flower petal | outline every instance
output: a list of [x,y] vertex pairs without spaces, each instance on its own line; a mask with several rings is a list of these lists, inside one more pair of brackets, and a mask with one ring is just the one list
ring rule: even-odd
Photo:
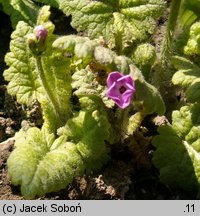
[[123,83],[124,84],[129,84],[129,85],[134,87],[134,83],[132,78],[130,75],[126,75],[117,80]]
[[[107,91],[107,96],[113,100],[114,100],[117,105],[121,108],[123,109],[127,107],[130,103],[133,95],[135,91],[135,85],[133,80],[131,76],[129,75],[125,75],[125,76],[120,73],[116,71],[110,73],[108,78],[107,81],[108,90]],[[125,90],[123,91],[122,92],[122,87]]]
[[123,75],[117,71],[113,71],[115,72],[111,72],[108,77],[107,80],[107,85],[109,89],[111,85],[119,79],[123,77]]

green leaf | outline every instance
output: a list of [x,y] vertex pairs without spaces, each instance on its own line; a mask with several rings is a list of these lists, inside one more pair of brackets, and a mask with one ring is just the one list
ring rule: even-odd
[[154,153],[153,161],[155,165],[160,171],[160,175],[161,179],[164,183],[169,184],[173,186],[177,186],[186,190],[200,189],[200,171],[199,167],[200,159],[200,141],[199,137],[200,133],[200,104],[196,104],[182,107],[179,111],[174,111],[172,115],[172,126],[163,126],[158,129],[159,135],[153,138],[153,144],[156,148],[156,151]]
[[148,78],[151,68],[151,66],[155,63],[156,57],[156,52],[155,47],[150,44],[146,43],[145,44],[141,44],[137,46],[136,50],[134,52],[132,57],[134,61],[137,66],[142,72],[146,79]]
[[[196,160],[199,160],[199,154],[192,149],[191,145],[183,145],[181,138],[179,138],[174,129],[169,126],[164,126],[158,129],[159,135],[153,139],[153,144],[156,148],[153,157],[153,162],[155,166],[159,169],[160,173],[160,178],[162,182],[168,185],[179,187],[185,190],[195,190],[198,186],[198,182],[195,173],[194,162],[197,166]],[[198,172],[200,175],[199,171]]]
[[12,39],[10,45],[10,51],[6,56],[5,60],[9,68],[4,71],[4,76],[7,81],[9,81],[8,88],[8,92],[12,95],[16,95],[17,101],[22,104],[30,105],[34,100],[38,100],[41,103],[46,125],[51,132],[56,132],[57,128],[64,125],[71,114],[70,98],[71,96],[71,73],[69,69],[69,65],[70,61],[62,55],[62,53],[58,52],[52,48],[52,44],[55,39],[55,35],[52,34],[55,26],[47,20],[50,15],[48,6],[44,6],[40,12],[37,22],[38,24],[42,24],[48,30],[48,34],[42,53],[36,54],[32,51],[37,46],[37,42],[33,41],[34,48],[30,49],[29,46],[29,41],[30,33],[33,34],[34,30],[26,23],[20,21],[12,35]]
[[53,7],[58,7],[59,5],[59,1],[61,0],[34,0],[32,1],[36,2],[49,5]]
[[200,5],[200,0],[187,0],[185,3],[188,8],[189,9],[193,11],[198,15],[199,15]]
[[142,112],[146,114],[158,113],[159,115],[163,115],[165,112],[165,105],[160,94],[156,88],[152,85],[148,83],[145,81],[143,76],[139,70],[132,64],[131,66],[130,64],[130,72],[135,82],[135,86],[136,90],[135,95],[135,104],[140,103],[142,107]]
[[37,128],[31,128],[26,131],[21,131],[15,135],[15,148],[8,160],[8,170],[11,180],[14,185],[21,185],[21,191],[25,198],[35,198],[35,196],[42,196],[47,193],[57,191],[67,186],[72,181],[75,176],[82,175],[85,171],[90,172],[99,169],[108,159],[108,149],[105,142],[112,142],[114,136],[111,132],[111,126],[109,122],[102,102],[98,97],[88,98],[87,96],[80,99],[82,110],[76,114],[73,118],[69,119],[66,125],[58,130],[58,134],[60,135],[57,139],[54,134],[49,134],[45,127],[40,130]]
[[77,148],[81,155],[83,159],[86,171],[97,170],[102,167],[102,166],[108,159],[108,150],[105,144],[105,141],[112,143],[115,136],[112,132],[111,126],[107,119],[107,115],[105,111],[104,106],[100,98],[96,97],[82,97],[80,100],[82,110],[74,118],[70,119],[67,123],[67,131],[68,139],[72,142],[77,143]]
[[23,21],[27,22],[30,26],[34,26],[36,23],[39,7],[34,4],[31,0],[0,0],[0,3],[2,3],[4,12],[8,14],[11,18],[11,21],[14,29],[19,21]]
[[[48,192],[57,191],[61,189],[66,187],[72,180],[75,174],[83,172],[83,164],[82,159],[75,145],[69,142],[66,142],[66,138],[61,137],[57,139],[50,134],[44,133],[44,131],[37,128],[31,128],[26,132],[18,132],[21,133],[17,135],[15,141],[16,148],[11,154],[8,160],[8,169],[11,180],[14,185],[21,185],[21,191],[25,198],[33,198],[36,196],[43,196]],[[22,138],[18,139],[17,140],[17,136]]]
[[200,55],[200,22],[195,22],[190,28],[189,34],[189,38],[187,43],[185,47],[184,48],[184,53],[187,55]]
[[172,80],[172,81],[174,85],[178,85],[184,87],[186,90],[186,96],[189,102],[200,102],[200,86],[199,88],[200,80],[200,67],[190,61],[182,57],[175,56],[174,58],[173,56],[173,62],[174,66],[179,70],[173,75]]
[[41,87],[37,78],[35,66],[32,54],[28,47],[27,40],[27,35],[34,30],[27,24],[22,21],[20,21],[17,26],[15,31],[11,34],[10,51],[12,52],[7,53],[5,59],[6,62],[9,67],[10,68],[4,71],[4,78],[8,81],[10,81],[7,88],[9,93],[17,96],[17,101],[20,103],[30,105],[32,101],[33,101],[37,98],[36,94],[43,94],[43,88]]
[[165,2],[162,0],[146,0],[142,1],[138,0],[123,1],[125,0],[117,1],[101,1],[79,0],[74,0],[64,1],[60,0],[60,8],[67,16],[72,14],[72,26],[79,31],[86,31],[89,37],[93,39],[102,36],[106,39],[111,46],[116,45],[115,43],[120,41],[121,45],[124,47],[128,46],[128,43],[132,43],[137,40],[145,40],[154,32],[156,25],[155,19],[162,15],[163,11],[165,7]]
[[[64,56],[72,55],[74,57],[73,60],[76,64],[80,64],[81,68],[83,68],[85,67],[91,62],[94,55],[94,51],[95,47],[99,44],[95,41],[89,40],[89,38],[85,37],[78,36],[74,35],[69,35],[67,36],[63,36],[54,41],[53,46],[55,48],[59,50],[63,53]],[[81,62],[80,60],[81,58]]]
[[[90,63],[85,69],[76,69],[73,75],[73,82],[72,86],[75,90],[75,94],[79,96],[85,96],[98,95],[102,98],[106,105],[111,108],[114,102],[110,103],[105,96],[106,94],[106,79],[109,73],[113,71],[119,71],[124,74],[131,74],[135,82],[136,87],[136,91],[134,101],[139,102],[142,107],[142,111],[147,114],[157,113],[161,115],[165,113],[165,106],[160,94],[155,87],[146,82],[141,72],[137,67],[133,65],[132,61],[128,58],[124,56],[118,56],[116,53],[109,49],[99,45],[94,41],[87,39],[89,38],[72,37],[70,34],[69,36],[59,37],[53,44],[53,46],[64,54],[65,52],[69,52],[77,58],[87,59],[87,64]],[[76,49],[77,45],[83,49]],[[85,43],[88,46],[84,46]]]
[[198,0],[183,0],[181,5],[180,16],[180,23],[181,23],[183,27],[185,27],[189,26],[193,23],[198,19],[199,19],[200,1]]

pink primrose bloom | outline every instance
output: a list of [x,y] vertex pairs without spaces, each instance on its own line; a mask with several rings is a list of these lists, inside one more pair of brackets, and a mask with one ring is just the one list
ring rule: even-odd
[[108,88],[107,93],[107,97],[111,98],[119,107],[123,109],[130,105],[131,100],[135,91],[135,86],[134,81],[130,75],[124,75],[117,71],[115,71],[110,73],[107,79],[107,86]]

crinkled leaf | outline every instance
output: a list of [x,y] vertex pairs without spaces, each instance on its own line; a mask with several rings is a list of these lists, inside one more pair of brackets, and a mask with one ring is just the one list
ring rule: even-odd
[[75,115],[72,119],[69,119],[66,125],[58,130],[59,137],[57,139],[54,134],[50,134],[44,126],[40,131],[38,128],[31,128],[26,131],[21,130],[20,132],[15,135],[15,148],[8,160],[8,170],[11,180],[14,185],[21,185],[21,191],[25,198],[35,198],[35,196],[42,196],[47,193],[57,191],[67,186],[72,181],[75,176],[82,175],[86,171],[90,172],[93,170],[99,169],[108,159],[108,150],[105,142],[112,142],[114,136],[111,132],[111,126],[107,118],[102,101],[97,97],[88,98],[83,96],[80,100],[82,110]]
[[39,7],[30,0],[0,0],[0,3],[2,3],[4,12],[8,14],[11,18],[13,28],[15,28],[17,24],[19,21],[23,21],[27,22],[30,26],[34,26],[36,23]]
[[146,40],[154,31],[156,24],[154,19],[159,17],[162,14],[165,7],[165,2],[162,0],[146,0],[142,1],[138,0],[123,1],[125,0],[115,1],[110,0],[108,1],[101,1],[79,0],[71,0],[67,1],[60,1],[60,9],[68,15],[72,15],[72,26],[79,31],[87,31],[89,38],[97,38],[102,35],[111,45],[115,42],[115,38],[117,41],[121,41],[122,46],[126,47],[128,42],[133,42],[137,40]]
[[73,74],[72,79],[73,80],[72,85],[73,89],[75,89],[74,95],[75,93],[78,97],[87,96],[95,96],[101,97],[107,107],[112,107],[114,106],[114,102],[112,100],[108,100],[107,96],[106,98],[106,93],[107,89],[106,86],[104,86],[98,83],[97,78],[95,75],[95,73],[91,71],[91,70],[88,66],[86,69],[78,70]]
[[[165,106],[160,94],[155,87],[146,82],[141,72],[136,66],[134,66],[130,59],[124,56],[119,56],[111,50],[102,46],[98,45],[98,43],[92,41],[87,38],[74,37],[70,36],[61,37],[56,40],[53,45],[57,49],[62,51],[60,52],[69,52],[78,57],[78,56],[82,59],[89,59],[90,65],[84,69],[79,70],[78,68],[73,75],[73,83],[72,85],[75,90],[75,94],[79,96],[84,96],[99,95],[104,101],[107,106],[110,107],[113,105],[106,101],[107,99],[105,96],[106,92],[105,91],[106,79],[109,73],[113,71],[119,71],[125,74],[131,74],[135,82],[136,88],[135,97],[136,101],[141,103],[143,108],[143,112],[147,114],[156,113],[163,115],[165,111]],[[82,46],[80,45],[87,43],[90,48]],[[76,49],[77,44],[84,49]],[[74,50],[76,50],[76,55]]]
[[111,142],[114,136],[111,133],[111,126],[107,119],[106,111],[104,111],[103,104],[98,97],[88,98],[84,97],[80,99],[82,110],[71,119],[68,120],[67,124],[58,131],[60,137],[56,139],[54,134],[49,134],[45,127],[40,130],[37,128],[31,128],[26,131],[21,131],[15,135],[15,148],[8,160],[8,168],[12,183],[15,185],[21,185],[21,193],[27,198],[35,198],[35,196],[42,196],[49,192],[56,191],[66,187],[73,179],[76,175],[82,175],[86,171],[90,172],[93,170],[99,169],[108,159],[108,150],[104,141]]
[[160,171],[160,176],[162,181],[167,184],[180,187],[186,190],[196,189],[200,189],[200,170],[199,166],[200,162],[200,141],[199,137],[200,133],[200,104],[196,104],[194,105],[181,107],[180,111],[174,111],[172,117],[172,126],[162,126],[158,131],[160,134],[153,139],[153,144],[156,148],[156,151],[154,153],[153,161],[155,165]]
[[[66,68],[69,68],[69,60],[64,57],[52,48],[52,44],[55,38],[55,37],[52,33],[54,29],[54,25],[47,19],[50,15],[48,6],[44,6],[39,15],[37,22],[44,25],[48,32],[48,36],[46,40],[46,48],[41,55],[35,55],[29,48],[27,39],[30,33],[33,33],[33,28],[26,23],[20,21],[16,29],[13,33],[10,45],[10,51],[6,56],[5,60],[9,68],[4,71],[4,76],[7,81],[9,81],[8,88],[8,92],[12,95],[16,95],[18,103],[30,105],[36,98],[41,103],[44,114],[46,124],[50,130],[55,132],[57,128],[65,124],[68,117],[71,115],[70,110],[71,84],[71,76],[70,71]],[[47,21],[43,23],[42,21]]]
[[77,63],[81,65],[81,68],[83,68],[89,64],[91,62],[94,55],[94,50],[97,45],[98,45],[97,42],[89,40],[89,38],[72,35],[67,35],[69,36],[63,36],[54,41],[53,46],[55,48],[63,52],[63,55],[67,57],[72,55],[75,58],[72,60],[76,61],[77,59],[81,59],[81,61],[77,61]]
[[189,38],[187,43],[185,47],[184,48],[184,53],[187,55],[195,56],[196,55],[200,55],[200,22],[195,22],[190,28],[189,34]]
[[96,97],[82,97],[80,100],[82,110],[78,114],[78,115],[71,119],[67,123],[68,128],[67,133],[71,142],[77,143],[77,148],[80,153],[82,157],[87,171],[99,169],[108,159],[108,150],[105,144],[105,141],[112,142],[114,135],[111,131],[111,126],[107,119],[107,115],[104,109],[104,106],[100,98]]
[[67,141],[62,137],[55,139],[55,137],[50,134],[44,133],[44,131],[37,128],[31,128],[26,132],[19,132],[18,137],[22,137],[19,139],[15,138],[15,143],[16,147],[10,156],[8,160],[8,169],[11,180],[14,185],[21,185],[21,191],[23,195],[27,198],[33,198],[36,196],[42,196],[49,192],[56,191],[66,187],[72,180],[75,174],[83,172],[83,164],[82,159],[75,145]]
[[37,98],[36,94],[43,94],[43,88],[41,87],[37,78],[35,65],[32,54],[28,46],[27,41],[27,35],[34,30],[27,24],[22,21],[18,23],[15,31],[11,34],[10,51],[12,52],[7,53],[5,59],[6,62],[9,67],[10,68],[4,71],[4,78],[8,81],[10,81],[7,88],[9,93],[17,96],[17,101],[20,103],[29,105],[33,101]]
[[200,86],[199,88],[200,80],[200,67],[190,61],[182,57],[175,56],[174,58],[173,56],[173,62],[174,66],[179,70],[173,75],[172,80],[172,81],[174,85],[178,85],[184,87],[186,90],[186,96],[189,102],[199,102],[200,100]]
[[136,50],[134,52],[132,57],[135,63],[142,72],[146,79],[148,78],[151,68],[151,67],[154,63],[156,59],[156,52],[155,47],[148,43],[144,43],[146,44],[141,44],[137,46]]

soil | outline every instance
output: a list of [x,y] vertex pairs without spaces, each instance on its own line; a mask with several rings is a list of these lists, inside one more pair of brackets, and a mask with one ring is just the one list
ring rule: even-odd
[[[149,143],[149,138],[142,137],[141,140],[142,133],[137,136],[134,145],[134,149],[129,146],[118,146],[111,150],[111,160],[97,173],[93,173],[83,176],[75,178],[73,182],[64,189],[58,192],[48,194],[40,199],[60,200],[71,199],[90,200],[88,199],[106,200],[110,199],[141,200],[156,200],[160,199],[164,200],[169,199],[195,199],[195,194],[186,192],[181,190],[175,190],[163,184],[159,181],[159,173],[153,166],[151,162],[152,153],[154,149]],[[40,109],[39,104],[35,103],[32,107],[28,108],[17,104],[16,100],[7,93],[6,88],[7,84],[3,78],[2,74],[6,66],[4,62],[4,55],[9,49],[10,36],[12,29],[10,22],[9,17],[0,11],[0,16],[3,28],[0,28],[0,48],[1,52],[0,59],[0,200],[19,200],[24,199],[20,192],[20,187],[13,186],[11,183],[8,175],[6,162],[14,146],[14,141],[12,137],[21,127],[21,125],[27,124],[33,126],[40,126],[42,123],[42,117],[40,113]],[[53,15],[53,19],[61,23],[64,22],[66,27],[66,20],[69,24],[70,18],[64,18],[57,10]],[[62,34],[65,33],[65,29],[59,27],[56,31]],[[161,124],[165,122],[165,118],[159,118],[157,124]],[[68,32],[72,33],[74,30],[68,26]],[[150,125],[148,128],[155,127],[155,126]],[[160,42],[160,37],[156,39]]]

